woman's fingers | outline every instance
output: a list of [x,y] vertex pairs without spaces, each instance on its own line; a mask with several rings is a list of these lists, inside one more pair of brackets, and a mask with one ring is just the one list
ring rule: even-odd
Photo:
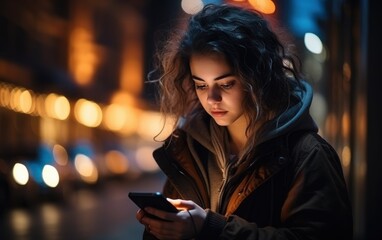
[[196,205],[193,201],[187,200],[175,199],[167,198],[167,200],[177,208],[180,210],[187,210],[195,208],[195,204]]
[[143,219],[145,214],[143,210],[141,209],[139,209],[136,214],[136,219],[141,223],[142,223],[142,219]]
[[[145,225],[147,231],[148,231],[159,239],[177,239],[192,238],[199,232],[202,227],[206,214],[205,210],[193,202],[193,201],[177,199],[167,199],[180,210],[178,213],[172,213],[149,207],[142,209],[138,210],[136,217],[141,224]],[[151,216],[155,216],[160,218],[164,220],[161,220],[156,218]]]

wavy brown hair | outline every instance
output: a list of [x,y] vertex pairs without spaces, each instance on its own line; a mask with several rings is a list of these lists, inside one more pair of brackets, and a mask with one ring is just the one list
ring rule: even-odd
[[178,121],[182,118],[186,118],[191,114],[204,111],[197,97],[189,66],[190,56],[195,53],[207,54],[212,52],[224,55],[234,72],[241,82],[245,92],[243,105],[249,119],[249,125],[247,129],[249,136],[254,133],[255,126],[259,119],[263,121],[286,110],[289,104],[292,85],[298,83],[301,77],[296,63],[300,63],[295,55],[288,53],[276,34],[271,29],[268,23],[261,14],[253,10],[246,9],[231,5],[217,5],[209,4],[196,14],[190,17],[186,30],[182,33],[174,33],[171,39],[157,51],[157,63],[155,71],[160,76],[155,80],[159,81],[161,110],[164,114],[175,116]]

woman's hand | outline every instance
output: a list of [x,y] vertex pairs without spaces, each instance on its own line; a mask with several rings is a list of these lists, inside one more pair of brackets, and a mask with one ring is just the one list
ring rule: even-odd
[[[146,208],[143,210],[138,210],[136,217],[139,222],[145,225],[147,231],[159,239],[163,240],[180,239],[189,239],[193,238],[201,231],[206,215],[205,210],[193,202],[193,201],[177,199],[176,200],[167,198],[179,211],[178,213],[171,213],[152,208]],[[149,214],[156,216],[164,220],[159,220],[151,217],[147,214]]]

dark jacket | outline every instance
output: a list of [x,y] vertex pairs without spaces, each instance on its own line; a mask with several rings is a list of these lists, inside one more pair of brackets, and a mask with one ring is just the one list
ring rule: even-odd
[[[154,152],[154,157],[162,170],[168,178],[163,190],[167,197],[191,200],[207,210],[207,217],[202,230],[196,239],[262,239],[342,239],[352,239],[352,220],[351,207],[340,161],[336,152],[326,141],[317,134],[317,129],[308,112],[311,99],[310,85],[306,85],[295,102],[284,115],[277,118],[277,127],[271,126],[255,149],[255,155],[252,159],[230,170],[228,180],[221,190],[221,201],[217,211],[210,211],[209,192],[206,178],[203,174],[203,168],[209,163],[204,159],[209,159],[212,150],[207,141],[203,141],[200,135],[204,136],[208,135],[208,129],[186,127],[176,130],[163,146]],[[275,125],[276,121],[268,124]]]

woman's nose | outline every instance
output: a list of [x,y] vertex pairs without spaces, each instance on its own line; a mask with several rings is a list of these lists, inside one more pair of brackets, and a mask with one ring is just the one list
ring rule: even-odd
[[217,87],[213,87],[209,89],[207,98],[207,102],[210,104],[214,104],[220,102],[221,102],[222,98],[220,89]]

